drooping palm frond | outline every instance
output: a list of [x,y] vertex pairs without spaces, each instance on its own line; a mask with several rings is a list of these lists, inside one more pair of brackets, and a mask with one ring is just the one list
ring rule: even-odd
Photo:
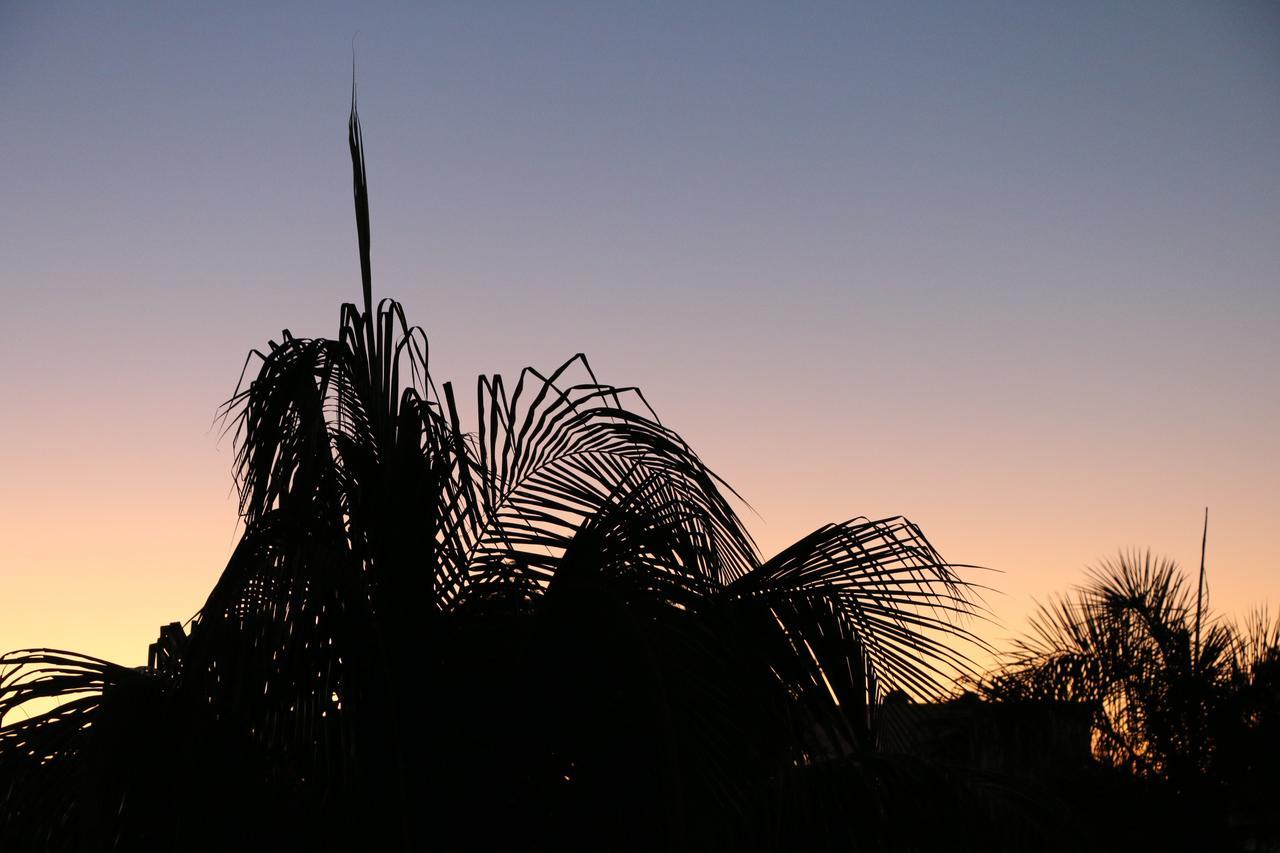
[[[665,566],[665,573],[683,575],[688,582],[716,588],[744,574],[754,563],[754,546],[719,488],[719,481],[676,433],[660,424],[635,388],[617,388],[599,383],[581,353],[547,376],[526,368],[509,396],[501,377],[480,378],[478,398],[478,431],[470,441],[479,512],[466,516],[453,533],[481,577],[497,564],[527,575],[537,584],[548,584],[571,542],[595,515],[612,513],[621,495],[631,516],[649,518],[651,524],[669,525],[668,535],[684,538],[692,547],[684,549],[685,563]],[[575,368],[585,375],[568,379]],[[640,404],[627,408],[624,399]]]
[[859,729],[870,725],[870,710],[889,690],[899,690],[920,701],[937,700],[956,679],[976,672],[968,652],[985,646],[967,625],[981,613],[970,585],[942,558],[914,524],[900,517],[873,521],[863,518],[820,528],[732,584],[726,590],[732,599],[758,613],[760,635],[777,637],[770,655],[773,670],[793,694],[823,704],[830,699]]
[[94,712],[100,705],[108,685],[147,678],[136,671],[85,655],[46,649],[19,650],[0,657],[0,756],[4,761],[51,765],[68,761],[81,747],[84,733],[92,726]]
[[151,672],[124,667],[90,656],[47,649],[27,649],[0,656],[0,846],[15,849],[71,849],[83,835],[103,826],[94,812],[105,808],[114,810],[113,818],[124,819],[126,806],[123,800],[131,778],[129,766],[113,766],[108,745],[130,739],[126,733],[139,731],[158,711],[169,683]]

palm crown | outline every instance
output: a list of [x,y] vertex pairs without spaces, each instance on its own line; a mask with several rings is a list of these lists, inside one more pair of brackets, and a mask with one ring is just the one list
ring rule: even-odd
[[[512,843],[565,847],[598,842],[600,828],[632,827],[614,846],[774,845],[819,766],[872,745],[874,705],[889,688],[927,699],[969,666],[962,646],[977,642],[963,621],[977,612],[971,589],[908,520],[897,518],[828,524],[763,562],[718,479],[676,433],[659,422],[637,390],[601,384],[581,354],[546,374],[527,368],[511,386],[500,377],[480,377],[474,410],[464,411],[452,386],[431,379],[426,338],[395,302],[372,299],[368,202],[362,139],[353,96],[350,132],[364,305],[344,305],[336,339],[281,336],[223,410],[235,441],[243,537],[189,632],[169,628],[140,671],[65,652],[23,651],[1,658],[0,718],[35,699],[61,698],[58,708],[0,729],[0,826],[49,842],[109,830],[138,844],[187,841],[211,808],[277,827],[274,843],[363,839],[410,845],[430,838],[451,847]],[[201,791],[181,796],[155,780],[199,766]],[[484,815],[519,817],[519,829],[497,829]]]

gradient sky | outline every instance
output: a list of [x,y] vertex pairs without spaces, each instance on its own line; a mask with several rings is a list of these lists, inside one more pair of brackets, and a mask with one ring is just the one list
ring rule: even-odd
[[431,336],[435,373],[468,388],[475,374],[549,366],[583,350],[606,382],[640,385],[659,413],[753,504],[750,526],[767,554],[827,521],[902,513],[918,522],[947,558],[991,566],[992,641],[1018,634],[1034,601],[1082,580],[1084,566],[1128,547],[1149,547],[1196,568],[1203,506],[1210,506],[1209,572],[1215,607],[1232,615],[1280,597],[1280,446],[1280,7],[1274,1],[1192,3],[585,3],[281,4],[4,2],[0,7],[0,288],[0,647],[59,645],[138,665],[161,622],[186,619],[201,605],[236,541],[230,445],[212,426],[217,405],[231,393],[246,352],[287,328],[306,336],[334,332],[340,303],[360,296],[345,132],[354,32],[371,190],[375,294],[396,297]]

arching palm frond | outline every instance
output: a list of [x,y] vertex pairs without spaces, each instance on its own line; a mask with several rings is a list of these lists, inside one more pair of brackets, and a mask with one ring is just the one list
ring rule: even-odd
[[817,698],[818,705],[835,704],[856,729],[867,729],[874,705],[890,690],[900,690],[919,700],[936,700],[956,678],[975,672],[965,648],[983,649],[983,643],[965,624],[981,613],[969,584],[960,578],[952,565],[944,561],[915,525],[900,517],[873,521],[861,517],[842,524],[824,526],[730,585],[726,591],[738,605],[755,611],[761,637],[772,636],[771,666],[793,695]]
[[[567,549],[584,528],[599,529],[591,520],[598,515],[613,518],[621,500],[632,517],[645,517],[651,525],[671,525],[665,534],[684,538],[692,547],[683,549],[684,562],[665,565],[665,573],[683,575],[689,583],[715,589],[748,571],[754,561],[754,546],[720,490],[718,480],[677,434],[660,424],[636,389],[599,384],[581,353],[547,376],[526,368],[509,395],[501,377],[480,378],[478,396],[478,432],[470,439],[478,512],[465,516],[452,535],[470,557],[470,571],[482,579],[493,571],[520,574],[537,587],[549,583]],[[575,369],[586,375],[569,379]],[[627,408],[624,399],[640,404]]]
[[[85,751],[88,734],[108,683],[143,676],[96,658],[49,650],[24,650],[0,656],[0,779],[6,780],[0,794],[0,839],[14,839],[15,828],[44,826],[51,833],[57,826],[71,822],[84,768],[75,759]],[[41,839],[30,837],[23,839],[34,846]]]
[[[145,796],[147,789],[154,790],[158,780],[150,777],[164,746],[165,734],[156,723],[163,717],[171,682],[151,671],[125,667],[85,655],[46,649],[31,649],[0,655],[0,844],[15,849],[72,849],[85,842],[91,846],[110,828],[146,822],[153,799]],[[144,805],[127,801],[131,790]]]

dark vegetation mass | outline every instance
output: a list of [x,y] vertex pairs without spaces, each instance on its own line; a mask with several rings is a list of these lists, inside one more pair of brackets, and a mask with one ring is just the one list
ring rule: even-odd
[[1214,849],[1274,844],[1280,651],[1276,624],[1260,617],[1240,631],[1208,616],[1173,566],[1139,557],[1104,566],[1085,588],[1043,610],[1031,634],[995,673],[976,672],[971,620],[982,615],[972,585],[903,517],[827,524],[771,559],[762,560],[734,510],[733,494],[647,406],[637,390],[600,384],[581,355],[547,375],[527,368],[513,384],[481,376],[472,409],[428,372],[428,342],[395,302],[372,300],[367,191],[360,131],[353,104],[350,133],[364,303],[343,305],[337,337],[274,341],[224,410],[235,444],[243,536],[206,603],[190,622],[163,627],[146,667],[130,668],[70,652],[25,649],[0,659],[0,850],[821,850]]

